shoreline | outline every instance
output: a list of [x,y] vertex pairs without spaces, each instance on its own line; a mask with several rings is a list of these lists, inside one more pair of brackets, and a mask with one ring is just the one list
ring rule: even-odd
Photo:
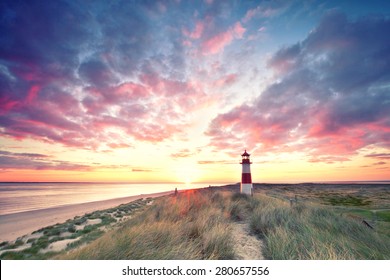
[[44,209],[34,210],[23,212],[0,215],[0,242],[7,241],[13,241],[20,237],[47,226],[53,225],[58,223],[62,223],[69,219],[99,210],[104,210],[137,200],[143,198],[151,198],[163,196],[173,193],[173,191],[166,191],[155,193],[138,195],[91,202],[53,207]]

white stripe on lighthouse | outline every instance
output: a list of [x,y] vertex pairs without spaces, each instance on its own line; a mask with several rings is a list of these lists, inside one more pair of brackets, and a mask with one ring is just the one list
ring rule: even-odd
[[250,195],[252,194],[252,184],[241,184],[241,193],[244,193]]
[[251,173],[250,168],[250,164],[242,164],[242,173]]

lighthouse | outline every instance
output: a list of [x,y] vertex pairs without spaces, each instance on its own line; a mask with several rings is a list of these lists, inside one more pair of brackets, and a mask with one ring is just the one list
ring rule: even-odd
[[250,164],[251,164],[250,159],[250,154],[247,153],[245,149],[245,152],[241,155],[242,157],[242,162],[239,164],[242,164],[242,178],[241,183],[240,192],[243,193],[250,195],[252,195],[253,189],[252,181],[251,177]]

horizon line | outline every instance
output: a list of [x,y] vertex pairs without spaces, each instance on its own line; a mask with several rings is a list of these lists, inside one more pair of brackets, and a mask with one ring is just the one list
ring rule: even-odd
[[[225,184],[229,185],[236,184],[240,184],[240,182],[193,182],[189,183],[181,182],[140,182],[118,181],[0,181],[1,184],[8,183],[35,184],[39,183],[46,184],[52,183],[59,184],[67,184],[71,183],[80,184],[177,184],[184,185],[203,184],[207,184],[211,186],[213,184]],[[390,183],[390,179],[385,180],[344,180],[322,181],[273,181],[255,182],[252,184],[308,184],[337,183],[341,184],[346,183],[366,183],[370,182],[377,183]]]

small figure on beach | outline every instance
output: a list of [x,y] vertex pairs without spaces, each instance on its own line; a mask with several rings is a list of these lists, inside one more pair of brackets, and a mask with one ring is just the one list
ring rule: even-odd
[[175,194],[175,197],[178,193],[177,188],[175,188],[174,196]]

